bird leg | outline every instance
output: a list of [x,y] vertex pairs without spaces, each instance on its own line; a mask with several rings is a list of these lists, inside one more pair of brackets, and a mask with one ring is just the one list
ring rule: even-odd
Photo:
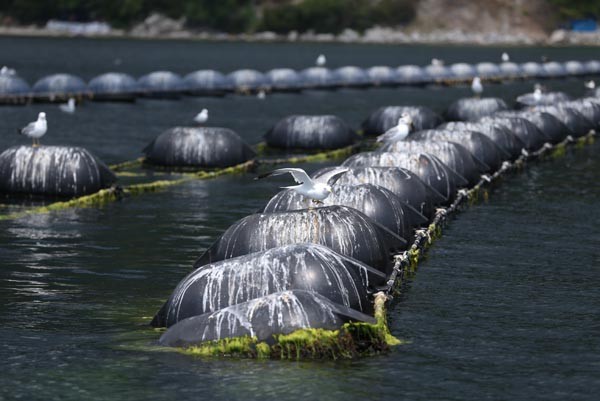
[[36,138],[33,138],[32,140],[33,142],[32,147],[35,148],[39,146],[39,144],[37,142]]

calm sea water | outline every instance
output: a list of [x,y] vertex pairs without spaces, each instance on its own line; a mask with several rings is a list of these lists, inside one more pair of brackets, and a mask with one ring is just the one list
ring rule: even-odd
[[[147,327],[148,321],[204,249],[234,221],[260,208],[277,189],[273,181],[254,182],[250,174],[193,182],[153,194],[131,198],[100,208],[72,210],[0,223],[0,399],[50,400],[299,399],[530,400],[595,400],[600,392],[600,294],[600,147],[599,143],[556,160],[535,163],[492,191],[489,201],[469,208],[455,217],[389,311],[392,334],[408,342],[386,355],[353,361],[318,362],[202,360],[150,347],[160,334]],[[426,105],[440,112],[453,100],[469,93],[467,88],[422,89],[404,88],[269,95],[263,102],[252,97],[188,98],[178,101],[139,101],[134,104],[84,103],[74,115],[62,114],[55,104],[0,108],[0,149],[25,142],[14,129],[35,118],[39,110],[47,111],[50,129],[42,143],[82,145],[109,163],[136,158],[151,139],[168,127],[187,124],[203,106],[211,110],[211,124],[233,128],[250,143],[256,143],[277,119],[292,113],[334,113],[356,126],[375,108],[387,104]],[[228,71],[245,66],[265,70],[275,67],[302,68],[311,64],[318,53],[326,53],[331,66],[423,64],[435,56],[448,62],[497,60],[504,48],[215,43],[154,41],[0,38],[0,63],[16,68],[29,82],[53,72],[73,72],[87,79],[113,69],[137,75],[164,68],[183,74],[202,67]],[[508,50],[516,62],[537,59],[544,54],[557,60],[597,58],[597,48],[513,48]],[[485,93],[510,100],[531,88],[531,82],[489,86]],[[581,80],[547,81],[548,86],[579,96],[584,92]]]

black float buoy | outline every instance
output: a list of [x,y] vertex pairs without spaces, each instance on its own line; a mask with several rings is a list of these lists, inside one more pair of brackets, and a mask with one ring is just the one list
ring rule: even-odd
[[135,100],[138,90],[138,85],[136,80],[131,76],[127,74],[114,72],[100,75],[94,78],[88,83],[88,87],[93,96],[93,100],[130,101]]
[[494,113],[500,111],[508,110],[508,106],[502,99],[490,97],[492,98],[462,98],[452,103],[446,111],[446,118],[450,121],[475,121],[483,117]]
[[165,98],[167,99],[180,97],[185,88],[184,82],[179,75],[169,71],[156,71],[143,76],[138,79],[138,83],[140,94],[143,96],[158,98]]
[[218,71],[212,70],[198,70],[186,75],[183,80],[186,92],[192,95],[212,95],[219,96],[223,95],[227,92],[233,91],[234,86],[231,80]]
[[409,114],[412,120],[414,130],[418,130],[431,129],[443,123],[443,118],[432,110],[426,107],[420,106],[385,106],[374,111],[362,124],[363,134],[369,136],[380,135],[397,125],[403,113]]
[[393,264],[387,256],[390,252],[396,252],[406,248],[406,241],[357,210],[341,206],[331,206],[276,213],[259,213],[248,216],[233,224],[195,263],[195,267],[234,257],[285,245],[299,243],[315,243],[327,246],[336,252],[358,260],[389,275]]
[[249,160],[255,156],[255,152],[231,129],[217,127],[175,127],[164,132],[151,142],[143,151],[146,156],[146,163],[172,167],[188,167],[211,168],[234,166]]
[[229,338],[254,337],[259,341],[272,341],[274,336],[280,334],[289,334],[300,329],[315,328],[330,330],[336,330],[349,321],[370,323],[375,324],[376,320],[371,316],[332,302],[326,298],[314,292],[298,290],[280,292],[254,299],[244,303],[233,305],[212,313],[192,317],[182,320],[167,330],[160,338],[159,344],[164,346],[179,347],[187,347],[205,342]]
[[383,284],[387,278],[384,274],[360,262],[337,253],[326,247],[315,244],[292,244],[246,255],[202,266],[185,277],[177,286],[167,301],[153,319],[152,327],[169,327],[186,318],[216,311],[229,306],[245,302],[278,292],[292,290],[303,290],[316,292],[333,302],[367,313],[372,313],[373,309],[367,295],[367,288]]
[[27,194],[70,197],[90,194],[111,186],[117,179],[107,166],[85,149],[77,147],[49,146],[32,147],[28,146],[16,146],[8,149],[0,154],[0,192],[11,194]]
[[32,89],[35,94],[46,96],[51,99],[58,98],[65,98],[71,96],[77,97],[87,92],[88,88],[84,81],[79,77],[69,74],[52,74],[54,75],[47,76],[39,80],[33,85]]
[[449,122],[441,125],[438,129],[443,129],[452,131],[457,130],[476,131],[488,137],[500,148],[508,155],[508,159],[513,160],[517,159],[521,155],[525,145],[521,140],[521,139],[504,127],[498,124],[474,122]]
[[[340,205],[355,208],[385,227],[405,239],[411,238],[412,228],[419,226],[427,222],[427,218],[411,206],[401,200],[394,193],[383,187],[370,184],[352,185],[335,184],[332,188],[332,193],[323,202],[325,206]],[[263,210],[266,213],[305,209],[310,201],[293,190],[283,190],[271,198]]]
[[358,138],[357,134],[339,117],[331,115],[296,115],[289,116],[281,120],[266,133],[265,140],[268,146],[275,148],[290,149],[313,149],[317,150],[332,149],[336,149],[348,146],[354,143]]

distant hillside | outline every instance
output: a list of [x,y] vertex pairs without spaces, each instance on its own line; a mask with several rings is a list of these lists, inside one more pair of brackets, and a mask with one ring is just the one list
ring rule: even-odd
[[198,30],[238,33],[243,32],[273,31],[279,33],[312,31],[318,33],[338,33],[348,28],[361,32],[373,26],[390,27],[402,27],[426,32],[438,29],[485,33],[494,32],[515,34],[520,32],[533,37],[544,35],[564,21],[573,18],[600,16],[600,0],[125,0],[103,0],[99,1],[81,0],[2,0],[0,4],[0,25],[8,26],[36,24],[42,26],[50,19],[74,21],[105,21],[117,28],[128,30],[154,13],[160,13],[177,20],[182,19],[185,27]]

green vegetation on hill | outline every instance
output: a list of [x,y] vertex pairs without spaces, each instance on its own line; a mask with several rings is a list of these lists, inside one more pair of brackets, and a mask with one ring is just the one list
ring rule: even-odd
[[548,0],[549,3],[556,8],[561,18],[565,20],[577,18],[592,18],[596,19],[600,18],[600,0]]
[[40,0],[5,0],[0,2],[0,14],[5,17],[9,17],[22,24],[45,24],[48,19],[80,21],[101,20],[120,28],[128,28],[141,21],[153,12],[158,12],[173,18],[185,17],[189,27],[228,32],[248,32],[258,30],[271,30],[280,32],[313,30],[317,32],[338,32],[346,28],[361,30],[377,24],[382,25],[397,25],[408,21],[414,17],[414,0],[304,0],[299,3],[288,1],[228,0]]

